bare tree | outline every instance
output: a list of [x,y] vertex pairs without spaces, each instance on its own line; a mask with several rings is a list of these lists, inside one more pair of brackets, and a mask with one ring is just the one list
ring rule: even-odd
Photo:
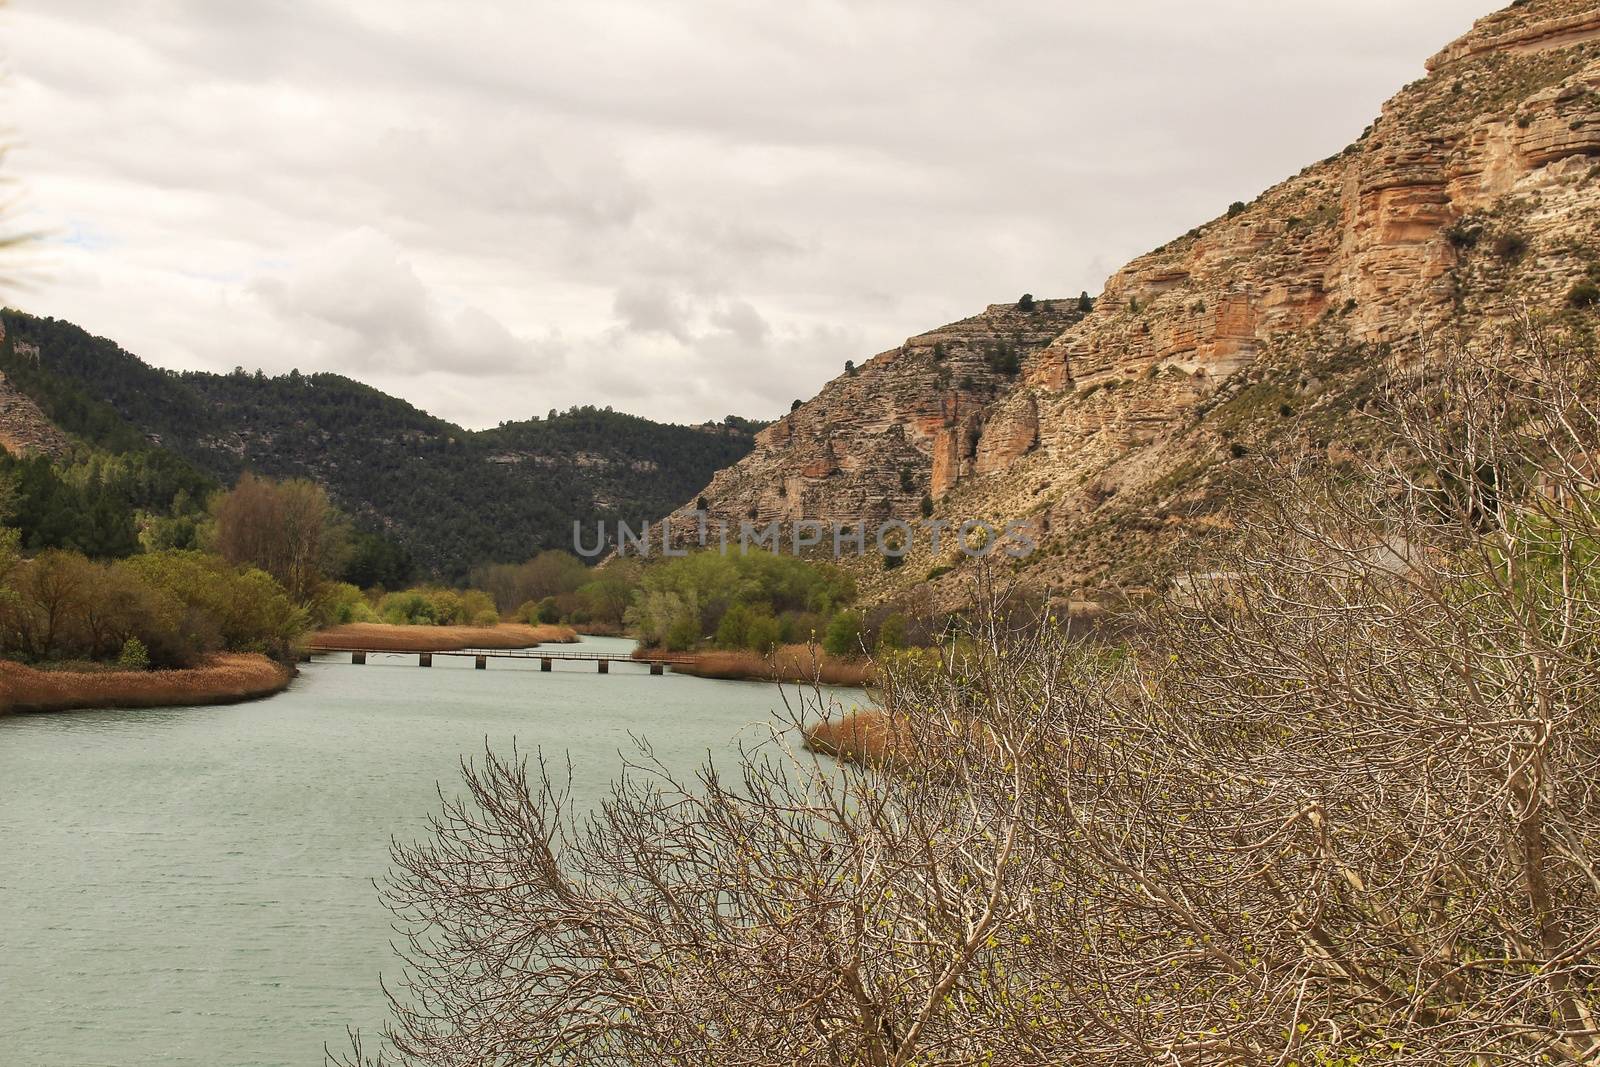
[[399,847],[388,898],[407,934],[407,967],[385,1056],[413,1064],[1030,1064],[1595,1063],[1600,1054],[1592,991],[1600,980],[1600,871],[1595,854],[1600,713],[1597,486],[1600,381],[1591,355],[1528,326],[1493,351],[1424,353],[1392,368],[1393,446],[1367,479],[1335,481],[1306,470],[1277,472],[1216,581],[1149,611],[1139,641],[1123,650],[1083,645],[1052,624],[1012,627],[990,588],[981,623],[933,669],[906,669],[889,686],[887,762],[877,768],[816,762],[779,736],[745,752],[731,778],[710,767],[688,782],[643,758],[595,812],[580,814],[551,766],[488,754],[418,846]]
[[276,482],[246,472],[232,490],[218,495],[212,505],[216,550],[231,563],[259,567],[281,582],[296,604],[309,603],[326,576],[341,566],[347,547],[348,531],[323,488],[303,479]]

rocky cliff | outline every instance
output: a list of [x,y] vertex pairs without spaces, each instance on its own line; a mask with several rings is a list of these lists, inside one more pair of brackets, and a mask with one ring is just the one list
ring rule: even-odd
[[[850,521],[860,517],[876,522],[894,515],[915,514],[924,495],[941,496],[964,477],[1003,468],[1038,445],[1038,416],[1028,397],[1008,406],[1025,365],[1083,315],[1077,301],[1040,300],[1024,305],[995,305],[978,315],[910,339],[898,348],[877,355],[827,385],[819,396],[757,434],[754,452],[742,462],[719,473],[701,496],[714,515],[735,522]],[[693,505],[679,512],[677,518],[692,519]]]
[[[1288,448],[1332,464],[1348,459],[1367,431],[1359,416],[1389,350],[1445,330],[1469,338],[1524,306],[1585,321],[1593,315],[1573,288],[1600,275],[1600,4],[1570,0],[1525,0],[1486,18],[1429,62],[1427,76],[1402,90],[1355,144],[1119,270],[1086,316],[1074,302],[1041,301],[1032,313],[1005,306],[912,340],[833,383],[763,435],[749,458],[716,476],[701,501],[719,519],[916,517],[924,490],[946,520],[1029,518],[1042,533],[1043,550],[1017,569],[1058,592],[1153,585],[1195,561],[1184,550],[1227,528],[1230,491],[1253,452]],[[860,575],[878,597],[916,591],[948,601],[960,576],[940,576],[957,560],[947,547],[937,558],[920,546],[892,572],[863,561]],[[1021,360],[1014,377],[994,370],[988,350],[1004,339]]]
[[[18,389],[0,372],[0,448],[15,455],[39,453],[55,457],[66,454],[71,442],[50,420],[34,400]],[[17,358],[38,363],[39,351],[36,345],[19,340],[14,343],[14,352]],[[0,320],[0,346],[6,342],[6,326]]]

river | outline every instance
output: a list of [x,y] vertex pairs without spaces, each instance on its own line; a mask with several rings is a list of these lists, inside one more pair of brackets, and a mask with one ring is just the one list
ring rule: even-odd
[[[435,783],[456,794],[460,758],[510,744],[572,756],[577,801],[590,805],[605,792],[638,733],[672,769],[689,772],[707,757],[730,759],[739,740],[760,741],[781,702],[773,685],[650,676],[642,665],[616,664],[602,677],[592,663],[559,663],[547,674],[534,663],[494,661],[481,673],[466,659],[438,656],[430,671],[407,659],[374,655],[368,664],[309,663],[286,693],[264,701],[224,707],[82,712],[0,718],[0,1062],[35,1067],[182,1065],[186,1067],[321,1064],[323,1043],[345,1048],[345,1026],[376,1030],[387,1016],[378,976],[397,977],[389,923],[372,882],[387,873],[389,838],[416,839],[438,802]],[[592,637],[571,649],[626,652],[632,643]],[[842,690],[834,696],[848,705],[861,694]]]

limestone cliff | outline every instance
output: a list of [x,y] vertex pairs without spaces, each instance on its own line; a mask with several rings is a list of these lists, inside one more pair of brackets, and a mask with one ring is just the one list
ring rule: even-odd
[[[881,520],[892,515],[915,514],[925,493],[940,496],[963,478],[1002,469],[1037,446],[1038,416],[1029,397],[1009,405],[1025,364],[1083,315],[1077,301],[1039,300],[1027,307],[995,304],[981,314],[910,339],[898,348],[877,355],[828,384],[819,396],[762,431],[750,456],[718,474],[702,495],[715,515],[734,522]],[[692,517],[692,506],[676,514],[678,521]]]
[[[1058,591],[1150,585],[1184,565],[1182,548],[1226,528],[1229,488],[1254,451],[1289,448],[1336,464],[1361,446],[1363,408],[1387,350],[1443,330],[1469,337],[1525,306],[1587,321],[1595,312],[1568,307],[1573,285],[1600,273],[1600,3],[1571,0],[1526,0],[1486,18],[1427,64],[1428,75],[1398,93],[1357,143],[1116,272],[1087,316],[1072,302],[1042,302],[1032,314],[1001,306],[880,355],[768,430],[750,457],[718,475],[702,496],[714,516],[726,519],[915,517],[925,488],[942,518],[1032,519],[1044,533],[1044,550],[1018,569]],[[948,549],[937,559],[920,549],[893,572],[863,562],[861,576],[875,596],[899,595],[915,587],[944,601],[955,595]],[[1005,338],[1022,360],[1015,378],[990,371],[983,347]]]

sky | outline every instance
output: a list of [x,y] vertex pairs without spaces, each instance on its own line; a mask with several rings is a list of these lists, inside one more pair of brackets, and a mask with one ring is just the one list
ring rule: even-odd
[[1426,59],[1491,9],[1491,0],[1135,0],[1090,4],[1060,0],[123,0],[12,0],[0,18],[13,151],[6,160],[15,228],[40,234],[7,280],[6,303],[75,322],[159,366],[188,370],[339,371],[473,429],[587,403],[669,421],[774,417],[855,362],[995,302],[1096,292],[1114,269],[1351,142]]

